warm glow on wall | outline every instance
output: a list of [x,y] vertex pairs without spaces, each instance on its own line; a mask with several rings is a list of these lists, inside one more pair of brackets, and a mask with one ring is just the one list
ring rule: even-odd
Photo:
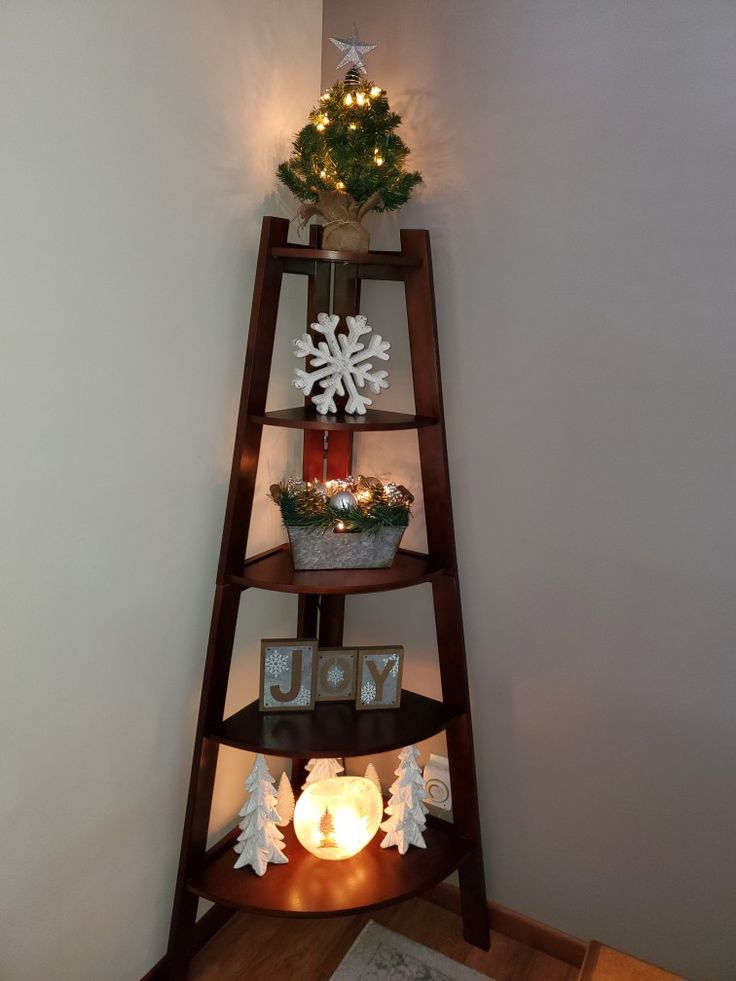
[[383,812],[383,803],[380,793],[371,781],[361,777],[343,776],[308,784],[297,802],[294,814],[294,827],[298,840],[309,851],[320,858],[330,860],[342,860],[354,855],[367,845],[377,832]]

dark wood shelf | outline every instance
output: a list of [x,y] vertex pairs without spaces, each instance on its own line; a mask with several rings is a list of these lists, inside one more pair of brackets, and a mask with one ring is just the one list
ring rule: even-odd
[[472,843],[459,837],[450,823],[435,822],[424,833],[427,849],[410,848],[402,857],[395,848],[380,849],[381,831],[358,855],[340,862],[324,861],[306,851],[297,841],[292,826],[284,829],[288,865],[270,865],[262,878],[249,868],[233,869],[236,856],[232,849],[234,835],[229,836],[210,853],[203,872],[189,880],[187,888],[191,893],[216,903],[239,910],[259,911],[267,914],[289,916],[320,916],[343,915],[379,907],[417,895],[444,879],[460,865],[473,849]]
[[367,265],[397,266],[415,268],[422,264],[419,259],[394,251],[375,251],[364,253],[333,251],[295,245],[288,245],[283,247],[272,248],[271,255],[276,258],[302,259],[332,262],[346,262]]
[[246,562],[242,573],[231,577],[231,581],[241,586],[301,594],[342,595],[366,593],[404,588],[429,581],[444,572],[442,565],[427,555],[399,549],[391,567],[387,569],[349,569],[296,571],[293,566],[288,544],[262,554]]
[[268,755],[296,758],[363,756],[387,751],[417,743],[443,730],[461,714],[460,709],[404,689],[400,708],[375,711],[357,711],[351,702],[318,702],[313,711],[259,712],[257,700],[231,716],[207,733],[208,738],[223,744]]
[[[427,231],[400,229],[401,251],[343,252],[322,249],[322,228],[311,226],[309,246],[288,243],[289,221],[264,217],[255,274],[242,387],[215,592],[167,956],[162,972],[168,980],[188,977],[199,896],[223,908],[289,916],[331,916],[373,909],[420,894],[458,869],[465,940],[487,950],[490,937],[484,877],[459,584],[457,575],[430,244]],[[426,849],[410,848],[406,855],[380,847],[381,833],[357,857],[335,863],[318,859],[297,844],[292,827],[284,830],[288,864],[270,866],[262,878],[248,868],[234,870],[236,830],[208,851],[206,846],[220,744],[293,759],[298,783],[307,757],[366,756],[419,742],[446,729],[448,759],[453,775],[453,808],[456,824],[430,821],[425,833]],[[220,717],[228,687],[241,590],[251,587],[300,595],[295,635],[318,638],[323,647],[343,645],[346,595],[394,590],[431,582],[443,702],[405,691],[400,709],[356,713],[351,703],[320,703],[310,712],[259,713],[255,702],[214,726],[208,720]],[[389,569],[294,571],[288,544],[247,557],[264,425],[303,430],[302,472],[332,480],[353,471],[355,433],[417,429],[429,555],[400,549]],[[292,274],[305,277],[307,328],[322,310],[355,317],[361,308],[363,285],[371,281],[399,281],[405,302],[415,415],[375,410],[350,419],[342,411],[323,419],[312,407],[266,412],[269,382],[283,280]]]
[[353,432],[364,431],[389,431],[415,429],[435,425],[437,421],[431,417],[419,416],[389,411],[369,410],[363,415],[348,416],[343,413],[335,415],[319,415],[313,407],[303,406],[273,411],[251,417],[251,421],[256,424],[300,429],[319,430],[341,430]]

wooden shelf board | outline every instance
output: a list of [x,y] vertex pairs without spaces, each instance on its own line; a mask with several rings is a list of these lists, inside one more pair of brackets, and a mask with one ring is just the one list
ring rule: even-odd
[[303,259],[320,261],[356,263],[363,265],[389,265],[407,267],[418,267],[421,263],[419,259],[393,251],[375,251],[364,253],[333,251],[294,245],[288,245],[284,247],[276,247],[271,249],[271,255],[275,258]]
[[190,880],[186,888],[195,895],[232,908],[286,916],[322,916],[345,915],[362,910],[373,909],[419,894],[444,879],[459,866],[472,850],[472,843],[457,836],[452,825],[438,822],[424,831],[426,850],[410,847],[406,855],[400,856],[395,848],[385,849],[379,847],[384,834],[380,831],[364,850],[352,858],[337,862],[322,860],[308,852],[298,843],[291,825],[283,830],[289,864],[270,865],[262,878],[249,868],[234,870],[235,855],[228,839],[226,847],[213,849],[203,872]]
[[401,706],[395,709],[357,711],[353,703],[330,701],[317,703],[313,711],[259,712],[257,700],[226,719],[207,734],[208,738],[223,744],[268,755],[288,757],[333,757],[370,755],[417,743],[443,730],[461,714],[459,710],[444,703],[410,691],[403,691]]
[[387,569],[351,569],[294,571],[288,544],[246,561],[242,574],[232,576],[231,581],[241,586],[301,594],[342,595],[366,593],[404,588],[428,581],[444,572],[441,564],[427,555],[399,549],[391,567]]
[[350,416],[343,414],[320,416],[313,407],[303,406],[273,411],[251,417],[251,421],[255,424],[301,429],[320,430],[343,430],[352,432],[365,431],[389,431],[415,429],[435,425],[437,420],[429,417],[379,410],[369,410],[363,415]]

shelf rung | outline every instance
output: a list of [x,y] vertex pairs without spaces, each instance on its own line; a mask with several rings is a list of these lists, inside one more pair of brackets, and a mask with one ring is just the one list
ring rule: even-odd
[[443,702],[404,689],[400,708],[369,711],[357,710],[352,702],[329,701],[318,702],[313,711],[260,712],[256,700],[208,731],[207,737],[222,744],[267,755],[295,758],[300,757],[343,757],[366,756],[415,744],[445,729],[461,715],[461,710]]
[[425,554],[399,549],[391,567],[386,569],[352,569],[295,571],[288,546],[285,544],[246,561],[242,572],[232,575],[229,580],[242,588],[256,588],[307,595],[345,595],[394,590],[428,582],[441,575],[445,570],[442,563]]
[[234,870],[235,857],[227,836],[210,850],[203,872],[192,877],[186,887],[191,893],[216,903],[240,910],[251,910],[287,916],[318,916],[341,915],[385,906],[420,893],[441,881],[458,868],[473,850],[473,843],[460,837],[449,822],[433,822],[424,832],[426,850],[413,847],[402,857],[395,848],[383,849],[379,846],[383,836],[381,832],[357,855],[338,863],[321,860],[304,849],[297,841],[292,826],[283,829],[288,865],[269,865],[264,877],[259,877],[249,868]]
[[437,420],[433,417],[379,410],[369,410],[363,415],[350,416],[344,413],[324,416],[317,413],[313,407],[302,406],[272,411],[250,417],[250,421],[255,424],[308,430],[347,431],[354,433],[373,431],[400,431],[430,427],[437,424]]

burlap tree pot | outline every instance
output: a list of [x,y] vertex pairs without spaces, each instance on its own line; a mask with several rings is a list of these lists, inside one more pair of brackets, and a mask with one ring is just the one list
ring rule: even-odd
[[322,249],[330,251],[339,251],[365,253],[369,251],[370,238],[368,230],[361,223],[361,218],[371,210],[382,205],[382,198],[377,192],[360,205],[351,195],[338,191],[327,191],[321,193],[318,201],[303,205],[299,212],[303,225],[314,215],[319,215],[325,219],[322,241]]

